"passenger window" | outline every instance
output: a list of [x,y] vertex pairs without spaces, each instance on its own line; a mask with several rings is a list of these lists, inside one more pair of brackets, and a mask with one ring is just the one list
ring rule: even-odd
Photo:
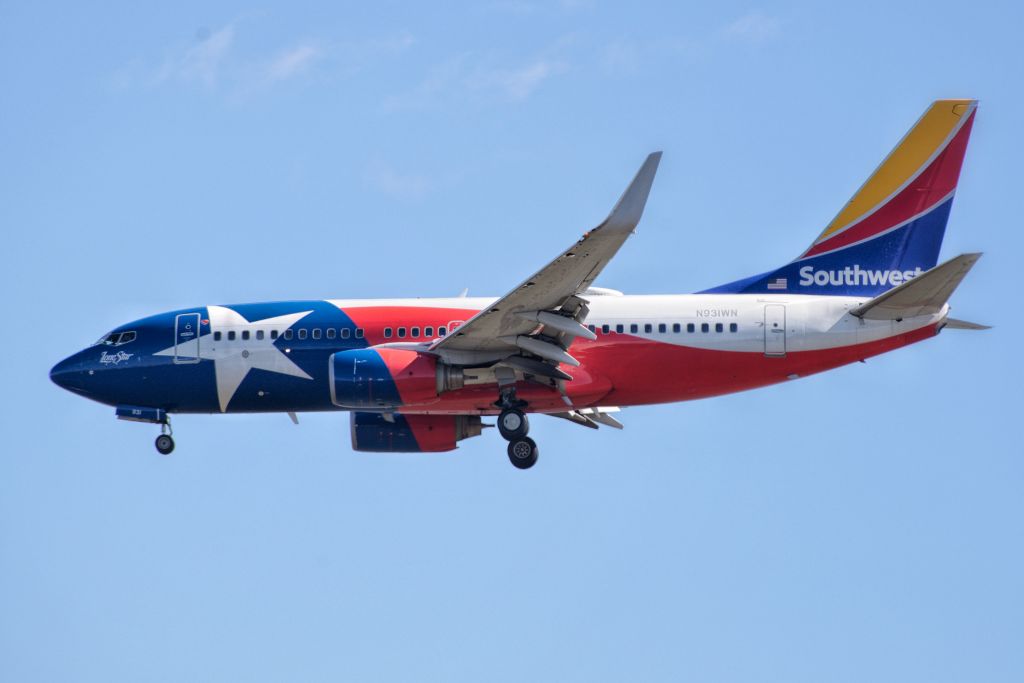
[[672,328],[673,333],[680,333],[682,328],[680,323],[673,323]]
[[658,332],[660,333],[664,333],[668,330],[665,323],[659,323],[658,326]]
[[217,330],[214,334],[214,341],[221,341],[222,336],[222,332]]
[[391,327],[387,327],[385,328],[384,329],[384,338],[391,338],[392,334],[392,329]]
[[632,333],[636,333],[640,330],[638,324],[634,323],[630,325],[630,332]]
[[447,330],[445,326],[439,326],[438,329],[438,337],[442,337],[446,336],[447,332]]
[[241,334],[241,338],[244,340],[249,340],[250,338],[250,331],[248,330],[243,330]]
[[652,324],[648,323],[644,325],[644,332],[646,333],[650,333],[654,330]]
[[687,333],[691,333],[695,332],[695,327],[694,323],[688,323],[687,326]]
[[715,328],[715,332],[720,333],[724,331],[724,325],[721,323],[716,323]]
[[734,333],[738,331],[738,324],[736,323],[730,323],[729,332]]
[[275,341],[278,337],[278,330],[275,329],[270,331],[270,338]]
[[327,328],[326,333],[327,340],[328,339],[334,339],[336,338],[337,330],[334,328]]
[[297,336],[299,340],[304,340],[307,338],[308,334],[308,330],[306,328],[302,328],[298,330],[298,332]]
[[228,340],[233,342],[236,338],[236,332],[232,330],[228,332]]
[[314,328],[312,331],[312,338],[315,340],[319,340],[322,336],[322,332],[320,328]]
[[420,328],[418,327],[412,327],[410,331],[410,337],[414,338],[418,338],[420,335]]
[[433,338],[434,334],[434,330],[432,326],[428,326],[424,328],[424,336],[428,338]]
[[710,331],[710,327],[708,323],[702,323],[701,326],[701,331],[702,333],[706,333]]
[[284,331],[283,336],[284,339],[289,341],[293,339],[294,334],[293,330],[289,328]]
[[587,326],[590,331],[596,333],[596,326],[591,324]]
[[364,332],[363,328],[356,328],[355,333],[355,338],[360,339],[364,338]]
[[604,324],[601,328],[603,334],[608,334],[610,331],[610,327],[608,324]]
[[348,339],[350,336],[350,332],[349,328],[341,328],[340,331],[340,337],[343,339]]
[[619,333],[623,333],[624,331],[624,325],[622,324],[617,324],[616,327],[616,332]]
[[398,338],[405,338],[406,334],[406,328],[404,327],[400,327],[397,329],[398,335],[397,333]]
[[265,331],[261,329],[256,331],[256,339],[259,340],[263,340],[265,337]]

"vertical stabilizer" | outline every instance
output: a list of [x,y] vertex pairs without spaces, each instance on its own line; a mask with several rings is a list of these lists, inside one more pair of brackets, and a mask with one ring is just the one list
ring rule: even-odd
[[964,99],[935,101],[882,163],[805,251],[794,261],[778,269],[707,291],[754,293],[784,292],[805,294],[876,295],[924,272],[936,265],[977,106],[977,101]]

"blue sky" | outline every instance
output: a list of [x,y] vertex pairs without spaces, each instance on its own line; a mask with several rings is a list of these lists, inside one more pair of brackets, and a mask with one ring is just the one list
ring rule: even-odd
[[[16,681],[411,680],[1019,681],[1024,675],[1024,471],[1018,427],[1022,402],[1021,326],[1015,280],[1024,246],[1016,206],[1022,145],[1020,9],[1016,3],[541,3],[512,1],[445,5],[378,3],[171,3],[161,7],[5,4],[0,9],[0,182],[6,295],[0,461],[0,679]],[[514,471],[495,435],[467,441],[453,454],[377,456],[349,452],[346,415],[303,415],[297,428],[284,416],[180,416],[173,457],[155,455],[152,427],[117,422],[112,410],[58,390],[46,377],[51,365],[121,322],[181,306],[279,299],[502,293],[601,220],[648,151],[666,151],[644,222],[597,284],[636,293],[695,291],[780,265],[802,251],[923,110],[938,97],[979,97],[982,102],[942,254],[987,252],[953,300],[956,316],[996,325],[987,333],[948,332],[916,347],[792,384],[695,403],[628,409],[622,433],[534,419],[542,462],[528,473]]]

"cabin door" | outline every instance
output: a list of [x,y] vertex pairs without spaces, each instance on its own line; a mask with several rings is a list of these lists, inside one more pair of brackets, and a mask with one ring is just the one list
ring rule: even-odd
[[765,355],[771,357],[784,357],[786,353],[786,328],[785,305],[779,304],[769,304],[764,306],[764,335]]
[[200,359],[199,345],[200,333],[200,313],[195,313],[177,314],[175,322],[175,350],[174,363],[198,363]]

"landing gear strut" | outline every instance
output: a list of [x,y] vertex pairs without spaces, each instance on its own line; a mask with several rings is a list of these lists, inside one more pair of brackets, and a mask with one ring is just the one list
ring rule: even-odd
[[165,421],[161,423],[161,434],[155,439],[155,446],[158,452],[163,455],[168,455],[174,450],[175,444],[172,436],[172,432],[169,421],[169,418],[165,418]]
[[502,409],[497,421],[498,430],[502,437],[509,441],[507,451],[509,458],[513,465],[519,469],[527,469],[533,466],[537,462],[539,451],[536,443],[527,436],[529,429],[529,422],[527,417],[521,409],[526,407],[526,402],[516,399],[514,386],[501,391],[501,396],[496,405]]

